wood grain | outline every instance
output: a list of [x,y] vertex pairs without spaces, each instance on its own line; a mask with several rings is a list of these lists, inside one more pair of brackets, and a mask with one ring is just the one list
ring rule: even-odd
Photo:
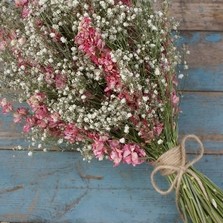
[[[0,184],[0,203],[2,204],[0,210],[0,220],[5,221],[29,222],[76,223],[122,223],[126,222],[143,223],[171,222],[181,223],[179,216],[175,207],[174,194],[166,196],[162,196],[156,193],[152,187],[149,178],[152,168],[148,165],[141,165],[134,168],[127,165],[122,165],[117,168],[113,168],[111,162],[107,161],[98,162],[94,161],[91,163],[83,162],[79,154],[66,152],[62,153],[47,153],[39,152],[35,153],[33,157],[28,157],[26,152],[1,151],[0,161],[1,169],[0,175],[1,179]],[[221,164],[223,161],[223,156],[206,156],[197,164],[197,168],[209,176],[221,187],[223,187],[223,168]],[[166,184],[164,178],[158,176],[160,186],[165,187]],[[95,178],[86,179],[82,177],[84,175],[98,176]]]
[[171,6],[170,15],[180,22],[180,27],[178,27],[182,30],[194,30],[219,31],[223,31],[223,2],[220,0],[213,1],[209,0],[173,0],[169,2]]

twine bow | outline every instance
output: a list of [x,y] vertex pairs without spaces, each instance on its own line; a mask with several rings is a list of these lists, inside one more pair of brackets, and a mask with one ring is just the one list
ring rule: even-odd
[[[204,147],[202,143],[199,138],[195,135],[186,135],[182,140],[180,145],[171,149],[162,155],[160,157],[156,162],[155,167],[151,174],[151,181],[153,186],[156,191],[162,195],[164,195],[169,194],[175,187],[176,189],[176,203],[178,204],[179,193],[180,189],[181,182],[184,174],[187,173],[189,174],[196,180],[205,196],[207,197],[207,194],[205,189],[201,181],[197,175],[190,169],[189,168],[194,164],[201,159],[204,153]],[[200,150],[199,154],[196,158],[191,161],[187,162],[186,159],[186,153],[185,144],[188,139],[194,139],[200,146]],[[167,176],[175,173],[176,174],[175,178],[168,189],[166,190],[161,190],[156,183],[155,178],[154,178],[157,172],[158,172],[160,171],[162,175]]]

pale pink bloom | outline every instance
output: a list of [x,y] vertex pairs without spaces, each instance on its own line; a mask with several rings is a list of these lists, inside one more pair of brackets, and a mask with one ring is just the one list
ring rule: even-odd
[[0,51],[4,51],[7,45],[6,41],[0,41]]
[[111,151],[110,155],[110,159],[114,162],[114,166],[118,166],[123,159],[123,151],[119,149],[115,148]]
[[10,112],[13,111],[13,107],[11,103],[6,100],[8,99],[4,98],[1,100],[0,101],[0,105],[2,108],[2,113],[5,114]]
[[47,109],[46,105],[40,105],[42,106],[38,106],[35,110],[35,118],[36,118],[40,120],[47,118],[49,116],[48,107]]
[[144,159],[143,159],[146,155],[145,151],[138,146],[139,145],[133,144],[125,144],[123,148],[123,161],[128,164],[133,164],[131,165],[135,166],[144,162]]
[[55,123],[59,121],[60,121],[60,117],[59,113],[55,112],[52,114],[50,114],[50,120]]
[[23,126],[23,132],[26,133],[30,132],[31,128],[32,127],[28,124],[27,124]]
[[18,42],[21,46],[25,44],[24,43],[26,42],[26,39],[23,37],[21,37],[18,41]]
[[48,118],[48,123],[49,121],[48,126],[50,128],[55,128],[63,126],[63,122],[61,121],[59,113],[52,113],[54,114],[50,114],[50,116]]
[[86,54],[91,60],[91,61],[97,65],[102,67],[105,73],[105,77],[107,85],[105,89],[105,92],[112,90],[115,88],[119,88],[121,85],[121,80],[118,69],[116,64],[112,61],[109,48],[105,46],[105,42],[102,38],[101,34],[91,25],[91,19],[87,17],[85,17],[80,23],[79,27],[79,31],[74,40],[80,50]]
[[66,76],[61,74],[57,74],[55,77],[55,84],[57,89],[63,89],[65,87],[67,80]]
[[64,138],[70,142],[70,143],[74,143],[76,141],[80,140],[79,131],[79,129],[73,124],[68,124],[67,126],[66,124],[63,134],[64,134]]
[[25,6],[22,11],[22,18],[27,18],[30,14],[31,12],[29,8]]
[[46,119],[39,119],[41,120],[37,120],[36,125],[39,127],[43,129],[47,128],[48,124],[48,120]]
[[25,6],[28,2],[28,0],[16,0],[14,1],[16,6],[17,7],[21,7]]
[[46,98],[46,95],[43,93],[36,93],[27,100],[29,101],[27,101],[30,106],[34,109],[38,107],[39,105],[43,103]]
[[26,123],[23,127],[23,131],[26,133],[30,132],[31,128],[32,127],[36,125],[36,120],[34,116],[31,116],[26,118]]
[[95,139],[93,144],[92,145],[92,149],[95,156],[97,158],[100,160],[102,160],[107,153],[108,155],[108,149],[106,144],[108,139],[108,138],[103,136],[98,139]]
[[16,112],[13,114],[14,120],[15,123],[19,123],[22,119],[24,117],[28,114],[28,110],[26,108],[22,107],[20,108],[18,108]]
[[157,136],[158,136],[162,133],[163,129],[164,128],[162,123],[159,123],[155,125],[153,129],[154,130],[154,134]]
[[179,98],[176,94],[176,92],[173,92],[171,95],[171,100],[173,104],[173,105],[177,105],[179,102]]
[[120,2],[122,2],[124,5],[131,6],[132,4],[131,0],[115,0],[115,3],[118,4]]
[[110,161],[111,159],[114,163],[114,166],[118,166],[122,160],[123,158],[123,151],[122,151],[120,142],[117,140],[109,140],[109,145],[112,151],[111,150],[110,157]]
[[26,118],[26,123],[31,126],[34,126],[35,125],[37,120],[36,119],[34,116],[30,116]]
[[14,123],[18,123],[21,122],[22,118],[23,117],[19,114],[18,113],[14,113],[13,115],[14,119],[13,118]]

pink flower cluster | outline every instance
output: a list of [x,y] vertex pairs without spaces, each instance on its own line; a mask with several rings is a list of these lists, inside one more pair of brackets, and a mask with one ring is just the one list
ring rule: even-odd
[[77,128],[74,123],[66,123],[62,121],[58,113],[50,113],[47,107],[44,103],[45,99],[46,99],[46,95],[42,93],[37,93],[29,98],[28,103],[32,110],[32,115],[28,110],[28,109],[24,107],[20,107],[15,110],[10,102],[8,102],[6,98],[0,99],[0,105],[2,108],[2,113],[7,114],[5,113],[13,112],[14,120],[15,123],[18,123],[25,119],[25,123],[23,127],[23,132],[28,133],[32,127],[37,127],[43,130],[47,130],[47,131],[51,136],[63,138],[71,143],[73,143],[77,141],[81,141],[83,138],[83,131]]
[[4,98],[0,100],[0,105],[2,109],[2,113],[5,114],[13,111],[13,107],[11,103],[6,100],[8,99]]
[[118,4],[118,2],[122,2],[124,5],[131,6],[132,4],[131,0],[115,0],[115,4]]
[[101,160],[106,156],[108,156],[110,160],[112,160],[114,164],[114,166],[118,166],[121,162],[129,164],[135,166],[144,162],[145,160],[146,154],[144,150],[139,147],[139,145],[132,143],[126,144],[122,144],[117,140],[111,140],[106,136],[101,136],[96,139],[95,139],[93,144],[92,145],[93,152],[96,158],[100,159]]
[[51,136],[60,137],[65,139],[71,143],[73,143],[77,141],[80,141],[83,137],[81,136],[83,132],[81,132],[81,130],[76,127],[74,123],[65,123],[65,122],[61,120],[60,115],[57,113],[51,113],[49,112],[47,107],[44,103],[45,98],[46,100],[46,95],[42,93],[37,93],[31,97],[28,101],[28,103],[32,109],[34,114],[30,116],[26,119],[26,124],[24,127],[24,131],[26,132],[30,131],[31,127],[36,126],[40,128],[41,129],[45,129]]
[[19,8],[22,8],[22,13],[21,11],[22,18],[27,18],[29,16],[30,12],[29,8],[28,7],[29,0],[15,0],[15,6]]
[[78,48],[87,55],[96,66],[102,66],[103,69],[105,73],[105,78],[107,85],[106,89],[105,87],[105,92],[109,91],[116,88],[116,89],[121,87],[121,81],[118,69],[117,64],[113,62],[111,56],[110,51],[108,47],[106,47],[105,43],[102,38],[100,33],[93,27],[91,23],[91,19],[88,17],[84,17],[79,26],[79,31],[75,38],[74,39],[75,43],[79,46]]
[[53,68],[51,66],[47,66],[42,69],[42,71],[45,75],[45,77],[44,77],[47,84],[52,85],[52,84],[58,89],[63,89],[65,86],[67,82],[67,78],[64,74],[60,73],[55,73]]

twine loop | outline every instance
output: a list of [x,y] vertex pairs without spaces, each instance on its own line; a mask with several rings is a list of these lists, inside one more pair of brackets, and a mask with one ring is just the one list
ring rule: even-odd
[[[190,167],[197,162],[203,157],[204,151],[204,147],[200,139],[195,135],[186,135],[182,140],[180,145],[173,148],[169,150],[159,157],[159,158],[155,163],[155,167],[151,174],[151,182],[155,190],[162,195],[164,195],[169,194],[175,187],[176,191],[176,202],[178,205],[179,194],[181,183],[183,176],[185,173],[189,174],[196,180],[205,196],[208,197],[205,189],[201,181],[194,171],[191,170]],[[190,161],[186,161],[186,150],[185,145],[187,140],[190,140],[188,139],[193,139],[198,143],[200,147],[199,149],[199,153],[196,158]],[[160,189],[155,180],[155,175],[159,172],[164,176],[168,176],[174,174],[175,174],[175,177],[169,188],[165,190]]]

